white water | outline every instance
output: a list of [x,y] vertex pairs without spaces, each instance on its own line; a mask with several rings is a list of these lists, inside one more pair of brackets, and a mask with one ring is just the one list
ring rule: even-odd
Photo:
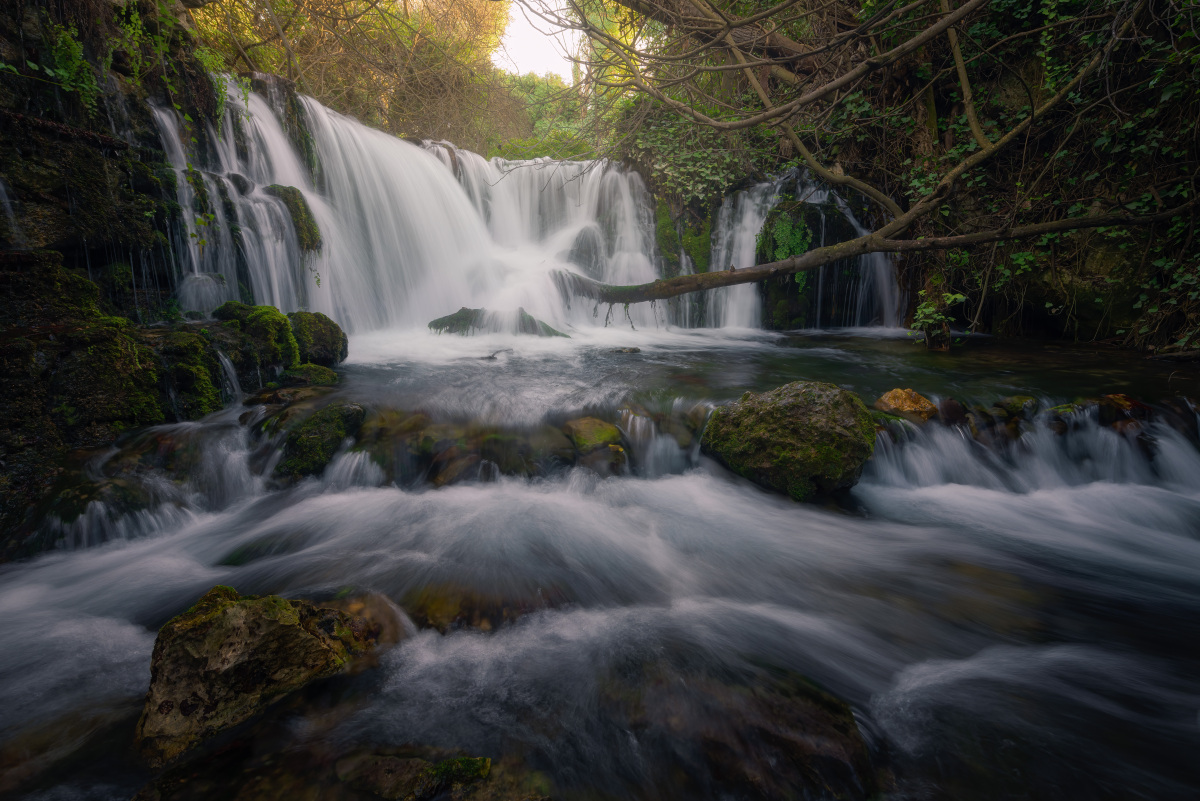
[[[266,97],[251,93],[248,105],[232,90],[220,132],[209,128],[207,153],[185,144],[186,133],[173,111],[155,109],[165,149],[178,174],[177,200],[184,213],[173,244],[181,270],[179,296],[182,308],[206,313],[225,300],[248,298],[289,311],[299,308],[325,312],[351,331],[425,327],[427,322],[464,306],[506,313],[520,308],[560,329],[583,329],[616,324],[642,328],[666,326],[666,312],[643,303],[613,315],[582,299],[563,298],[553,276],[556,271],[573,270],[613,285],[645,283],[658,278],[653,205],[640,176],[605,161],[574,162],[489,160],[442,142],[421,147],[367,127],[304,97],[305,124],[315,146],[319,183],[315,183]],[[713,269],[754,264],[755,236],[782,188],[800,179],[790,175],[736,194],[720,210],[713,238]],[[859,266],[859,310],[836,320],[835,325],[894,324],[898,306],[891,266],[885,258],[876,265]],[[759,327],[758,289],[749,285],[715,292],[704,324],[740,328]],[[262,190],[272,184],[294,186],[304,194],[322,234],[322,245],[318,253],[302,253],[284,203]],[[201,217],[187,169],[190,163],[211,200],[213,220]]]

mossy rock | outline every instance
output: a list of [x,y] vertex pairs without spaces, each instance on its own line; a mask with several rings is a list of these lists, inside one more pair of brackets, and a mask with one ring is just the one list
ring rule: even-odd
[[209,341],[200,334],[181,331],[169,333],[156,348],[165,363],[164,374],[180,419],[189,420],[198,418],[221,409],[223,405],[219,384],[220,364]]
[[299,357],[302,362],[315,364],[331,368],[345,360],[348,354],[348,338],[339,325],[323,313],[299,311],[287,314],[299,349]]
[[433,763],[422,758],[393,756],[385,754],[364,753],[350,756],[338,761],[336,768],[338,778],[353,788],[384,799],[420,801],[434,798],[449,790],[487,778],[491,767],[491,760],[486,758],[458,757]]
[[768,392],[757,394],[747,392],[738,402],[714,410],[703,435],[702,450],[736,473],[764,487],[785,493],[800,502],[850,487],[856,483],[865,463],[874,452],[875,423],[859,396],[830,384],[815,382],[795,382]]
[[227,324],[249,337],[261,367],[280,367],[289,368],[300,362],[299,348],[288,317],[271,305],[252,306],[235,301],[228,301],[212,312],[214,318]]
[[[430,329],[439,333],[451,333],[465,336],[478,332],[502,332],[503,319],[495,313],[490,313],[485,309],[473,309],[462,306],[457,312],[432,321],[427,325]],[[518,308],[515,333],[545,337],[560,337],[569,338],[569,335],[559,331],[529,314],[522,308]]]
[[621,445],[622,439],[620,430],[614,425],[593,417],[586,417],[569,421],[563,426],[563,430],[577,451],[584,454],[612,445]]
[[307,201],[298,188],[276,184],[265,187],[263,191],[267,194],[277,197],[283,202],[292,219],[300,249],[306,252],[320,251],[322,243],[321,233]]
[[371,646],[362,622],[337,611],[275,596],[241,596],[232,587],[217,586],[204,595],[195,605],[166,624],[158,633],[152,657],[150,687],[136,733],[136,743],[143,756],[154,768],[172,761],[208,737],[251,718],[273,701],[313,681],[340,673],[352,658],[365,652]]
[[332,386],[338,382],[338,376],[332,369],[315,364],[307,363],[298,365],[282,373],[279,377],[279,384],[284,387],[311,386]]
[[336,403],[322,409],[309,417],[289,432],[285,443],[283,456],[275,470],[276,474],[293,479],[321,473],[337,451],[344,439],[355,435],[361,427],[365,418],[365,411],[361,406],[351,403]]

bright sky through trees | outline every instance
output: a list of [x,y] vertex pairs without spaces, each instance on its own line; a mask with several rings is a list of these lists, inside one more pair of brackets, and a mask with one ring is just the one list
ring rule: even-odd
[[544,21],[528,15],[519,3],[511,3],[509,23],[499,49],[494,52],[492,59],[496,67],[511,73],[520,74],[534,73],[542,75],[548,72],[560,75],[569,85],[572,80],[572,64],[566,54],[574,50],[577,40],[577,33],[555,28]]

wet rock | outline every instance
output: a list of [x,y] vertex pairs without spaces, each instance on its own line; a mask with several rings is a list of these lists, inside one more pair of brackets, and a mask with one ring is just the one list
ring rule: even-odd
[[486,591],[452,582],[430,584],[409,592],[402,598],[402,607],[421,628],[433,628],[442,633],[465,627],[487,632],[513,622],[531,612],[562,605],[570,599],[560,590],[552,588],[513,588],[506,591]]
[[250,406],[264,405],[269,406],[285,406],[303,403],[321,398],[329,394],[330,390],[326,387],[312,386],[290,387],[282,387],[272,384],[246,397],[243,405]]
[[1140,423],[1149,419],[1152,412],[1151,407],[1135,399],[1123,394],[1112,394],[1102,396],[1098,402],[1098,420],[1101,425],[1113,427],[1119,430],[1127,430],[1140,427]]
[[322,243],[321,232],[304,195],[296,187],[277,185],[271,185],[264,188],[264,193],[280,198],[292,219],[299,246],[302,251],[310,252],[320,250]]
[[366,753],[346,757],[336,763],[336,771],[339,779],[353,788],[387,799],[401,799],[405,801],[420,801],[433,798],[447,791],[461,791],[464,786],[488,778],[492,760],[485,758],[458,757],[434,763],[420,758],[407,758],[382,754]]
[[255,184],[245,176],[238,173],[233,173],[228,176],[240,195],[244,196],[249,194],[254,188]]
[[714,410],[703,435],[701,449],[736,473],[767,488],[788,494],[801,501],[853,486],[874,449],[875,425],[859,396],[830,384],[815,382],[796,382],[762,394],[746,393],[738,402]]
[[512,328],[508,328],[504,316],[484,309],[474,309],[462,307],[457,312],[432,321],[427,325],[430,329],[440,333],[452,333],[466,336],[478,332],[508,332],[545,337],[570,337],[566,334],[561,332],[528,314],[522,307],[517,310],[515,324]]
[[593,417],[587,417],[569,421],[564,425],[563,430],[577,451],[576,464],[586,467],[603,476],[623,474],[628,459],[622,443],[621,432],[616,426]]
[[967,412],[963,404],[952,398],[945,398],[938,403],[938,414],[939,418],[944,425],[950,426],[965,425]]
[[618,348],[613,350],[612,353],[621,354],[634,354],[642,352],[639,347],[626,347],[624,348]]
[[874,402],[874,408],[887,414],[901,417],[917,424],[923,424],[933,418],[937,413],[937,407],[929,400],[912,390],[895,388],[886,393]]
[[278,383],[285,387],[324,386],[331,386],[337,383],[339,377],[333,370],[316,364],[309,363],[298,365],[281,373]]
[[316,606],[337,610],[353,618],[361,619],[365,624],[365,634],[374,644],[374,651],[378,651],[393,646],[408,638],[415,630],[415,626],[403,610],[388,597],[375,591],[361,595],[320,602]]
[[228,301],[213,311],[213,317],[229,325],[249,338],[254,346],[258,368],[281,366],[287,369],[300,362],[299,351],[289,319],[273,306],[252,306],[234,301]]
[[286,600],[277,596],[240,596],[233,588],[218,586],[209,591],[190,609],[167,623],[158,633],[151,662],[151,684],[135,736],[138,749],[153,767],[169,763],[208,737],[251,718],[271,702],[315,680],[340,673],[352,658],[365,652],[371,646],[362,622],[333,609],[319,609],[303,601]]
[[321,473],[346,438],[355,436],[365,420],[365,410],[355,403],[334,403],[311,415],[289,432],[284,447],[284,453],[275,470],[277,475],[294,479]]
[[287,314],[298,346],[300,361],[331,368],[348,358],[348,340],[346,335],[337,323],[322,313],[300,311]]
[[1037,413],[1040,404],[1037,398],[1025,395],[1019,395],[1003,398],[994,405],[998,409],[1009,419],[1032,419]]

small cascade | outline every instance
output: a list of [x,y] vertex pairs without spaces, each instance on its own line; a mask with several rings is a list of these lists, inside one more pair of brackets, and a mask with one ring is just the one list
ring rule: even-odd
[[229,358],[224,352],[218,351],[218,357],[222,369],[224,381],[223,391],[227,394],[234,405],[240,404],[245,396],[240,384],[235,367]]

